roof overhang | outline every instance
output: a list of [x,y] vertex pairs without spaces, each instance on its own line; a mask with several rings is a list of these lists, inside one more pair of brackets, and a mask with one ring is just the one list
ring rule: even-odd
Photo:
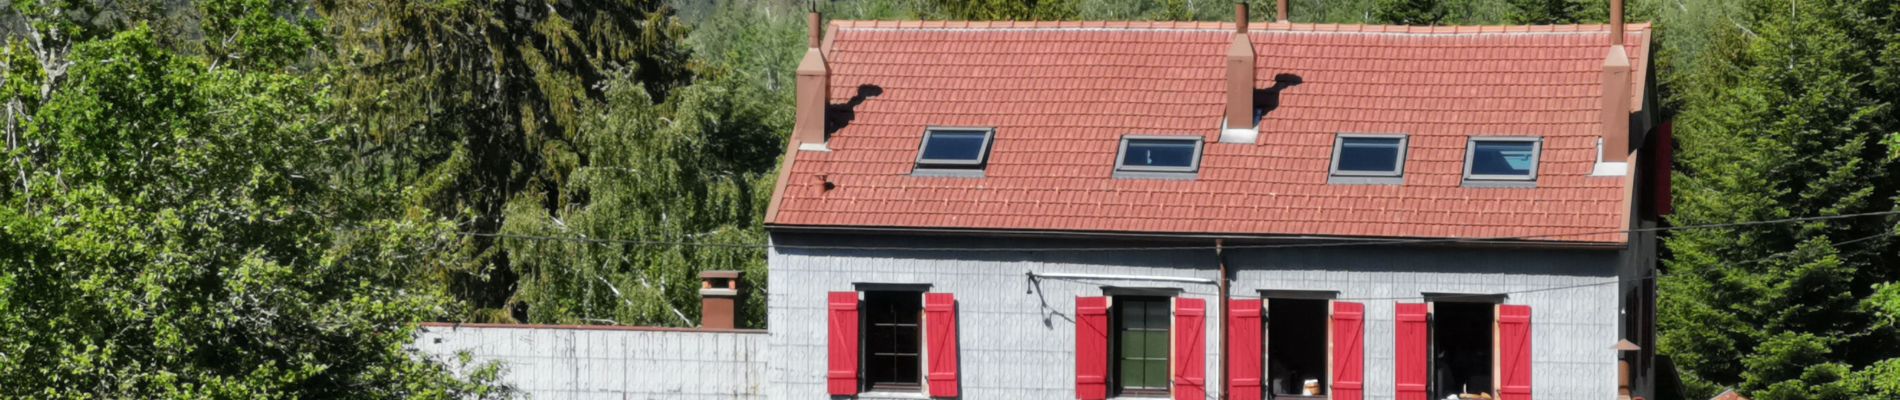
[[1504,240],[1477,238],[1373,237],[1239,234],[1200,233],[1043,230],[940,228],[766,224],[766,230],[776,233],[854,234],[888,234],[924,236],[1011,238],[1100,239],[1107,239],[1164,243],[1204,243],[1220,241],[1229,246],[1298,245],[1303,248],[1386,246],[1486,248],[1598,250],[1621,250],[1628,247],[1626,241],[1606,242],[1537,240]]

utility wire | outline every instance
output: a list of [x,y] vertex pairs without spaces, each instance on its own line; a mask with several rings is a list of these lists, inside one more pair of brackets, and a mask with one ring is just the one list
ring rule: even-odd
[[[1489,297],[1576,289],[1626,283],[1633,283],[1656,279],[1660,279],[1663,275],[1653,275],[1631,279],[1614,279],[1606,281],[1546,287],[1513,291],[1476,294],[1459,294],[1433,295],[1433,299],[1445,299]],[[1730,263],[1730,265],[1743,265],[1765,262],[1802,253],[1801,248],[1754,259]],[[1421,300],[1425,298],[1421,296],[1342,298],[1332,299],[1338,301],[1384,301]],[[1831,244],[1835,248],[1865,242],[1891,236],[1884,232]],[[1066,281],[1089,284],[1109,285],[1110,283],[1097,280],[1078,278],[1036,276],[1034,279],[1043,280]],[[1268,297],[1255,295],[1238,295],[1230,293],[1227,297],[1231,299],[1265,299]],[[1218,297],[1218,294],[1205,292],[1183,291],[1184,294]],[[1864,248],[1853,252],[1856,254],[1870,250],[1872,248]]]
[[[1217,246],[1202,245],[1192,246],[1071,247],[919,247],[895,246],[797,245],[758,243],[731,243],[691,241],[646,240],[532,235],[465,231],[457,231],[458,235],[504,239],[556,241],[639,246],[684,246],[691,247],[826,250],[954,252],[1104,252],[1214,250]],[[1705,229],[1713,229],[1823,221],[1869,217],[1900,215],[1900,210],[1826,216],[1800,217],[1753,221],[1566,233],[1470,238],[1400,239],[1347,240],[1334,242],[1221,246],[1225,249],[1274,249],[1393,245],[1478,243],[1508,243],[1512,241],[1612,234],[1625,234]]]

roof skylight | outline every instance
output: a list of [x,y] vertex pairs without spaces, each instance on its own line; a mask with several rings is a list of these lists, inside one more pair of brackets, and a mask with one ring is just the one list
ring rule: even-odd
[[1118,176],[1166,178],[1173,177],[1192,177],[1198,170],[1202,146],[1202,138],[1198,136],[1152,136],[1131,135],[1123,137],[1117,159],[1116,170]]
[[1539,151],[1542,143],[1538,138],[1518,137],[1486,137],[1470,139],[1467,151],[1465,177],[1466,182],[1478,181],[1535,182],[1537,174]]
[[1406,149],[1406,137],[1402,135],[1385,135],[1341,134],[1336,136],[1331,171],[1332,183],[1401,183]]
[[987,161],[987,154],[993,138],[994,128],[928,128],[925,133],[916,162],[918,172],[929,170],[975,171],[979,175]]

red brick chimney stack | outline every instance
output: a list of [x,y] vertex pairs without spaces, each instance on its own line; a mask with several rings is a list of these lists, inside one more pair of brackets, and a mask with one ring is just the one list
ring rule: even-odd
[[1289,0],[1278,0],[1276,4],[1276,17],[1278,22],[1289,22]]
[[822,36],[822,17],[815,11],[808,14],[808,49],[796,72],[796,98],[795,124],[792,139],[802,145],[815,145],[822,146],[825,142],[825,109],[828,103],[829,81],[828,65],[821,50]]
[[699,275],[703,285],[699,291],[702,298],[701,329],[735,329],[739,306],[743,302],[739,289],[741,273],[737,271],[704,271]]
[[1630,152],[1631,72],[1631,63],[1624,45],[1623,0],[1611,0],[1610,45],[1604,62],[1602,75],[1603,83],[1602,113],[1601,118],[1602,130],[1601,163],[1626,163]]
[[1255,127],[1253,123],[1253,93],[1255,77],[1255,52],[1247,33],[1247,7],[1245,3],[1236,3],[1236,31],[1233,35],[1227,55],[1226,91],[1227,97],[1225,120],[1227,129],[1251,129]]

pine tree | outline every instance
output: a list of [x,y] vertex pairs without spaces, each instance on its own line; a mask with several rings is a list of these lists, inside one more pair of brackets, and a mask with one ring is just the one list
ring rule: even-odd
[[[1900,95],[1893,58],[1900,53],[1900,37],[1894,34],[1897,9],[1880,1],[1829,1],[1790,8],[1778,2],[1758,1],[1741,6],[1746,15],[1725,19],[1695,55],[1694,67],[1672,81],[1681,113],[1676,119],[1679,144],[1675,225],[1893,211],[1900,182],[1892,147],[1880,145],[1900,128],[1893,104]],[[1755,399],[1873,399],[1900,396],[1900,330],[1895,330],[1897,262],[1895,217],[1845,219],[1798,224],[1681,231],[1665,240],[1671,255],[1661,282],[1661,348],[1681,369],[1694,399],[1731,384]]]

